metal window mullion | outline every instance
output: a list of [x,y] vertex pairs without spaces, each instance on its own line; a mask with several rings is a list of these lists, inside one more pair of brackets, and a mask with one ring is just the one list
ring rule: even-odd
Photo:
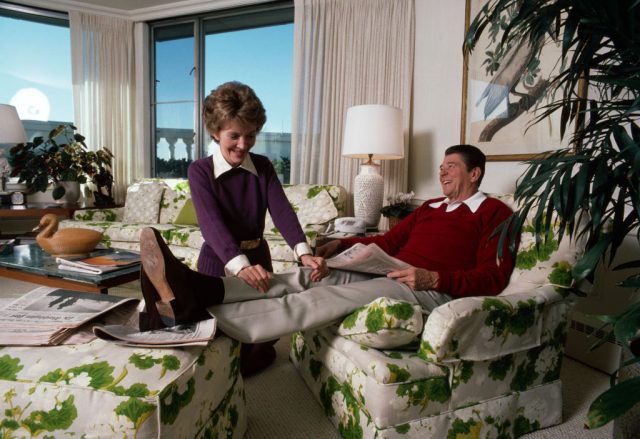
[[194,85],[194,128],[195,132],[194,139],[195,144],[194,153],[194,160],[205,156],[203,137],[202,134],[204,129],[202,119],[200,116],[202,113],[202,92],[204,88],[204,42],[203,21],[201,17],[195,22],[194,35],[194,62],[195,66]]
[[151,26],[151,36],[149,39],[149,45],[148,49],[150,66],[149,71],[149,77],[150,109],[150,125],[151,129],[150,144],[151,153],[150,168],[150,176],[155,178],[156,174],[157,144],[157,122],[156,113],[157,109],[156,88],[156,71],[157,67],[156,62],[156,54],[155,50],[157,26]]

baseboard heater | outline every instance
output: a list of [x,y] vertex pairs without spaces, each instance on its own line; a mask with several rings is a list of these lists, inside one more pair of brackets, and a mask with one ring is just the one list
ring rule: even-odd
[[[601,325],[599,321],[594,318],[581,313],[574,311],[569,324],[565,354],[574,359],[608,374],[612,374],[619,366],[622,347],[613,335],[599,329]],[[606,338],[606,339],[598,348],[591,350],[591,346]]]

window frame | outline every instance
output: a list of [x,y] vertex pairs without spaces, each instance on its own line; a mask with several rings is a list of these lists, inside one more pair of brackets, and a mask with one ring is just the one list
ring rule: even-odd
[[[157,104],[156,93],[156,54],[155,49],[157,29],[168,26],[189,23],[193,23],[194,47],[194,126],[195,140],[192,161],[206,156],[207,137],[201,116],[203,107],[205,73],[203,68],[204,64],[204,39],[206,38],[205,25],[208,20],[247,16],[257,13],[264,12],[282,11],[284,14],[288,11],[290,19],[281,23],[293,23],[294,11],[294,0],[279,0],[261,4],[229,8],[191,15],[157,20],[148,22],[149,28],[149,73],[150,145],[150,153],[151,175],[157,178],[157,148],[158,140],[156,134],[157,130],[156,121]],[[230,28],[228,30],[236,30],[249,29],[276,25],[276,23],[262,24],[255,26],[247,25]]]

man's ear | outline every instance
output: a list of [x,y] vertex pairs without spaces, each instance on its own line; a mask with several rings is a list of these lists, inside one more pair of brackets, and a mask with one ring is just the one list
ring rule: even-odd
[[471,170],[471,181],[475,183],[478,182],[481,176],[482,171],[481,170],[479,167],[476,167]]

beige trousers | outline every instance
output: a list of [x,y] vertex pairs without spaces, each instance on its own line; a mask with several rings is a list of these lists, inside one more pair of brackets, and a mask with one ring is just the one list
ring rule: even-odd
[[428,311],[441,304],[451,300],[450,296],[432,291],[412,291],[407,285],[382,277],[373,277],[367,274],[335,270],[319,282],[313,282],[309,280],[310,268],[295,268],[288,271],[274,275],[269,290],[265,293],[261,293],[247,285],[242,279],[234,277],[224,278],[225,295],[224,304],[209,307],[208,311],[217,318],[218,328],[231,337],[246,343],[254,343],[272,340],[296,331],[312,329],[325,326],[380,297],[387,297],[418,304]]

